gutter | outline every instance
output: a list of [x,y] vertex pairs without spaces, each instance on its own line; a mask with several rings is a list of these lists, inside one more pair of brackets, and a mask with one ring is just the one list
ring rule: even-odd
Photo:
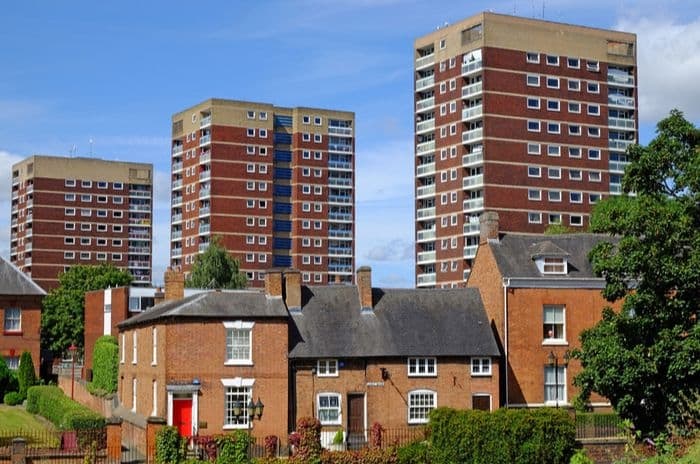
[[505,391],[505,406],[507,409],[509,402],[509,394],[508,371],[508,315],[507,292],[511,283],[510,278],[502,278],[503,292],[503,300],[504,322],[504,363]]

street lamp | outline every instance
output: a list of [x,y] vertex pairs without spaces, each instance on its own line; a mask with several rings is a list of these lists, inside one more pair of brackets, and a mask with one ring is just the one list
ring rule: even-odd
[[[559,397],[558,390],[559,386],[558,377],[559,359],[557,355],[555,355],[553,351],[550,351],[548,358],[548,365],[554,368],[555,380],[555,385],[554,389],[555,397],[555,407],[558,408]],[[566,368],[568,365],[571,356],[569,350],[566,350],[563,356],[562,362],[563,360],[562,366]]]
[[251,396],[247,404],[243,401],[235,402],[233,406],[233,415],[241,419],[247,415],[248,436],[251,436],[252,423],[254,419],[260,420],[263,414],[264,406],[259,397],[257,403],[253,401]]
[[74,397],[74,393],[75,373],[75,355],[77,350],[77,346],[73,343],[72,342],[68,349],[71,354],[71,398],[73,401]]

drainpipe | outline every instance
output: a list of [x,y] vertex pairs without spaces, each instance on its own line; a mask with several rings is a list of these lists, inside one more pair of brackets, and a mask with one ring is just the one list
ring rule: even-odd
[[506,409],[509,405],[509,394],[508,371],[508,315],[507,292],[510,285],[510,278],[502,278],[503,292],[503,300],[504,322],[503,338],[504,350],[504,359],[505,367],[504,365],[505,387],[505,403]]

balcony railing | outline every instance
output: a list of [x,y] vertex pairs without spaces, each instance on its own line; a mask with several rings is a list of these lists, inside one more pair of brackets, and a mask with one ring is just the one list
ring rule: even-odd
[[176,230],[171,232],[171,240],[178,240],[182,238],[182,230]]
[[464,178],[463,181],[463,187],[464,189],[477,187],[483,185],[483,174],[479,174],[477,175],[469,176]]
[[420,154],[430,152],[435,150],[435,140],[431,140],[426,142],[418,143],[416,147],[416,152]]
[[616,184],[610,183],[609,185],[610,193],[613,194],[620,194],[622,193],[622,189],[621,184]]
[[417,263],[420,264],[425,264],[433,262],[436,260],[436,252],[434,251],[424,251],[426,252],[421,252],[417,253]]
[[424,286],[435,285],[436,281],[436,273],[423,273],[417,275],[417,286]]
[[172,155],[175,156],[180,155],[183,151],[183,145],[174,145],[172,148]]
[[209,206],[204,206],[206,207],[200,207],[198,212],[199,216],[202,216],[209,215],[211,210]]
[[353,234],[354,233],[350,230],[337,230],[329,229],[328,234],[329,238],[344,239],[351,239]]
[[353,131],[351,127],[345,127],[329,126],[328,129],[328,134],[330,135],[334,135],[350,137],[353,135]]
[[480,226],[479,222],[468,222],[463,225],[463,234],[468,235],[479,234],[480,230]]
[[417,232],[417,241],[421,242],[422,241],[430,241],[435,240],[436,236],[436,231],[433,229],[428,229],[426,230],[421,230]]
[[199,234],[204,234],[209,233],[211,229],[211,225],[207,223],[202,223],[204,224],[199,224]]
[[416,170],[417,174],[417,176],[425,176],[435,174],[436,170],[436,166],[435,162],[431,162],[433,163],[429,163],[417,166]]
[[470,130],[464,131],[462,134],[462,143],[469,143],[473,141],[478,140],[483,138],[483,128],[478,128]]
[[417,80],[416,83],[416,91],[420,91],[428,88],[433,86],[435,81],[434,80],[434,75],[430,75],[432,76],[425,77]]
[[352,273],[352,267],[348,265],[334,264],[329,264],[328,269],[329,273],[340,274],[348,274]]
[[328,219],[332,221],[352,221],[352,215],[351,213],[329,212],[328,215]]
[[329,143],[328,148],[329,151],[347,153],[351,153],[352,151],[352,145],[346,144],[339,144]]
[[627,150],[628,147],[634,143],[634,141],[623,140],[619,139],[609,139],[609,148],[615,150],[619,150],[623,151]]
[[211,171],[209,170],[205,170],[207,171],[201,171],[199,177],[200,181],[201,180],[209,179],[211,176]]
[[353,178],[347,178],[329,177],[328,180],[329,185],[335,186],[346,187],[352,187],[353,182]]
[[611,161],[609,163],[609,170],[612,172],[620,173],[624,173],[625,168],[630,164],[629,162]]
[[435,119],[431,119],[429,120],[423,121],[416,123],[416,132],[419,133],[424,132],[435,129]]
[[634,77],[630,75],[616,74],[610,74],[610,72],[607,76],[607,80],[609,83],[622,85],[629,86],[634,86]]
[[635,119],[608,117],[608,126],[611,127],[617,128],[630,129],[634,130],[636,125],[635,125]]
[[338,161],[329,161],[327,166],[331,169],[341,169],[348,170],[352,169],[351,164],[350,162]]
[[171,251],[171,257],[177,257],[182,255],[182,248],[173,248]]
[[200,253],[206,251],[210,244],[209,242],[199,243],[198,249]]
[[435,105],[435,98],[433,97],[428,97],[430,98],[423,99],[416,102],[416,111],[418,112],[430,109],[434,107]]
[[181,162],[175,162],[177,163],[173,163],[172,168],[173,172],[177,172],[182,170],[183,168],[183,163]]
[[175,223],[180,222],[182,222],[182,214],[175,214],[171,216],[171,222]]
[[612,105],[627,108],[634,108],[635,102],[634,98],[625,96],[617,95],[608,95],[608,101],[609,105]]
[[183,197],[181,196],[176,196],[178,197],[173,197],[171,203],[172,206],[178,206],[182,204],[183,202]]
[[421,186],[416,189],[416,196],[418,197],[433,196],[435,195],[436,188],[435,184],[431,184],[429,185]]
[[479,245],[471,245],[473,246],[468,246],[464,247],[463,253],[463,257],[466,259],[471,259],[475,258],[477,252],[478,246]]
[[479,153],[474,153],[463,156],[462,161],[462,166],[465,167],[481,164],[484,158],[483,152],[477,152]]
[[482,116],[483,112],[483,105],[478,105],[473,107],[465,108],[462,111],[462,121],[473,119]]
[[339,203],[348,204],[352,203],[352,197],[344,195],[334,195],[332,194],[328,196],[328,201],[331,203]]
[[465,200],[463,203],[463,211],[466,212],[478,210],[483,209],[484,202],[483,198],[474,198],[476,199]]
[[172,188],[175,189],[179,189],[183,187],[183,179],[176,179],[172,181]]
[[473,61],[468,63],[464,63],[461,69],[463,77],[465,75],[466,75],[474,73],[481,70],[482,68],[482,61],[480,60],[476,60],[478,61]]
[[210,161],[211,159],[211,152],[210,150],[206,150],[201,152],[199,160],[200,163],[205,163]]
[[199,194],[199,198],[203,198],[207,197],[211,195],[211,187],[200,187]]
[[463,98],[467,98],[477,94],[481,93],[483,89],[483,85],[481,81],[476,83],[472,84],[462,87],[462,96]]
[[128,251],[129,253],[138,254],[145,254],[150,255],[151,251],[152,250],[148,247],[138,246],[130,246],[128,247]]
[[419,57],[416,60],[415,66],[417,70],[434,64],[435,62],[435,55],[436,54],[432,53],[431,54]]
[[200,144],[199,142],[200,147],[204,146],[210,143],[211,141],[211,134],[205,134],[207,135],[202,135],[200,138]]
[[352,248],[344,247],[329,247],[328,249],[328,253],[329,255],[338,256],[345,256],[345,257],[353,255]]
[[209,115],[205,117],[203,117],[200,121],[200,128],[203,128],[208,126],[211,125],[212,121],[212,117],[213,116]]
[[426,208],[422,208],[418,209],[417,210],[416,216],[418,220],[435,217],[436,213],[436,208],[434,207],[430,207]]

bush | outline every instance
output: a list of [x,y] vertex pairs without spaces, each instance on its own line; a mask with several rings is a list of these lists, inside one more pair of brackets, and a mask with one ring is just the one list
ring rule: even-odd
[[293,455],[302,461],[308,461],[310,462],[318,458],[321,452],[320,434],[321,428],[321,424],[317,419],[309,417],[301,418],[297,421],[297,432],[299,436],[299,442],[296,453]]
[[93,379],[89,388],[91,392],[108,393],[115,393],[117,390],[118,377],[119,349],[116,338],[112,336],[101,336],[96,342],[93,351]]
[[21,355],[19,362],[17,377],[19,385],[19,393],[24,401],[26,398],[28,389],[37,384],[36,374],[31,355],[28,351],[24,351]]
[[[101,430],[104,434],[105,419],[91,410],[67,397],[57,386],[35,386],[28,389],[26,411],[43,416],[61,430],[77,430],[80,444],[82,430],[84,436],[90,435],[91,439],[95,439],[94,434]],[[99,440],[98,444],[103,443]]]
[[172,426],[165,426],[158,430],[156,434],[156,454],[155,459],[157,464],[178,464],[183,460],[185,443],[180,436],[177,428]]
[[432,443],[430,450],[430,456],[433,462],[454,462],[467,463],[488,462],[492,464],[551,464],[567,464],[574,451],[575,443],[575,427],[573,421],[564,410],[545,408],[529,410],[523,409],[501,409],[493,412],[477,411],[458,411],[446,408],[439,408],[431,412],[429,425]]
[[18,390],[18,387],[16,377],[12,371],[8,367],[4,358],[0,356],[0,397],[5,395],[6,393]]
[[4,395],[3,400],[3,401],[6,405],[13,406],[17,405],[22,403],[23,401],[22,395],[18,392],[9,392]]
[[218,446],[218,451],[216,459],[216,464],[244,464],[249,463],[248,454],[248,447],[251,440],[248,434],[240,429],[231,434],[226,434],[216,437],[215,440]]
[[424,441],[417,441],[398,448],[396,452],[398,464],[428,464],[431,462],[430,457],[430,448],[428,442]]

